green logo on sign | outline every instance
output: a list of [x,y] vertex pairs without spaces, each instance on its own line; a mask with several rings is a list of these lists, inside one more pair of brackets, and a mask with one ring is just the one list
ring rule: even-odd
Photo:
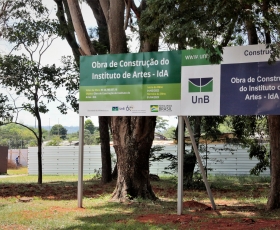
[[113,106],[112,109],[112,111],[118,111],[118,107],[117,106]]
[[150,105],[150,111],[153,112],[158,112],[159,108],[159,106],[157,105]]
[[190,78],[189,81],[188,85],[189,91],[190,93],[199,92],[213,92],[213,78]]

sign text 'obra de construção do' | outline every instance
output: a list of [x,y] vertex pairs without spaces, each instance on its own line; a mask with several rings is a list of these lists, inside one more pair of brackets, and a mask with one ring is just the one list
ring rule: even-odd
[[205,51],[195,49],[189,50],[142,53],[121,54],[86,56],[81,57],[80,70],[80,106],[79,110],[81,116],[125,116],[190,115],[246,115],[269,114],[280,114],[280,61],[269,65],[270,50],[263,45],[253,45],[255,46],[232,47],[224,48],[222,64],[211,65],[208,60],[208,56]]

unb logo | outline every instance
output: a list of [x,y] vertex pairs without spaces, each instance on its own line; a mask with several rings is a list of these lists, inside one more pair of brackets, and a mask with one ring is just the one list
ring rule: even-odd
[[112,111],[118,111],[118,106],[113,106],[112,109]]
[[213,78],[190,78],[189,81],[188,85],[189,91],[190,93],[199,92],[212,92],[213,90]]
[[159,108],[159,106],[157,105],[150,105],[150,111],[153,112],[158,112]]

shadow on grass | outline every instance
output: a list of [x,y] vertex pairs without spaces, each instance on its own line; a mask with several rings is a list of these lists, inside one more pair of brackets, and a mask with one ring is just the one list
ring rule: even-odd
[[[252,223],[263,217],[273,220],[279,213],[272,216],[267,216],[265,209],[261,209],[253,205],[229,206],[219,206],[217,210],[189,210],[185,207],[182,215],[178,216],[176,213],[176,202],[172,202],[160,201],[159,203],[145,202],[132,202],[131,204],[107,203],[101,206],[88,208],[93,214],[75,218],[81,223],[76,225],[61,228],[66,230],[83,229],[126,229],[130,230],[139,229],[208,229],[206,228],[189,228],[189,224],[202,222],[206,222],[212,224],[216,222],[218,218],[232,223],[238,222],[242,222],[252,219]],[[100,214],[100,210],[106,211]],[[248,219],[248,213],[252,213],[251,214]],[[164,206],[167,209],[163,209]]]
[[160,224],[162,225],[157,224],[147,223],[141,223],[135,220],[133,216],[127,215],[123,215],[117,214],[119,215],[102,214],[104,215],[94,216],[82,217],[78,219],[78,220],[82,222],[81,224],[64,228],[60,228],[62,229],[69,230],[81,229],[86,230],[88,229],[93,230],[91,229],[100,230],[110,229],[129,230],[133,230],[137,229],[138,230],[144,230],[151,229],[158,230],[162,229],[163,230],[167,230],[174,229],[175,225],[173,224]]
[[[136,220],[138,219],[136,218],[149,214],[161,216],[164,215],[171,215],[167,213],[174,213],[176,210],[176,202],[162,201],[153,202],[149,201],[135,201],[127,203],[107,202],[106,204],[102,205],[88,207],[87,210],[90,210],[91,215],[81,217],[77,217],[76,220],[80,221],[80,224],[68,227],[62,228],[66,230],[83,229],[121,229],[135,230],[136,229],[153,229],[157,230],[162,229],[177,229],[175,224],[171,222],[171,223],[144,223]],[[107,212],[105,213],[98,214],[101,212]]]

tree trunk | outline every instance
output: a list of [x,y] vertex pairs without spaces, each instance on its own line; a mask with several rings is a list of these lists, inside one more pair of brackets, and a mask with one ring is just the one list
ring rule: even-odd
[[[245,26],[247,31],[248,39],[248,43],[251,44],[258,44],[258,37],[255,24],[254,25],[253,16],[249,14],[251,13],[247,13],[247,18],[245,22]],[[250,5],[246,5],[245,8],[248,11],[246,12],[251,12],[252,10],[252,6]]]
[[[269,10],[270,0],[265,0],[261,1],[263,2],[262,7],[263,15],[266,19],[267,18],[269,14],[268,15]],[[271,35],[269,29],[269,28],[266,24],[265,26],[265,40],[266,44],[271,44]]]
[[270,130],[269,135],[270,133],[270,137],[271,159],[271,177],[270,190],[267,205],[267,209],[271,210],[274,209],[280,208],[280,176],[279,178],[280,172],[280,137],[279,133],[280,127],[280,115],[269,115],[268,118]]
[[118,173],[117,184],[112,196],[112,200],[124,201],[138,197],[155,200],[156,198],[151,186],[149,176],[149,155],[154,137],[154,131],[156,123],[156,117],[138,117],[112,117],[112,131],[114,143],[114,147],[117,155],[117,165]]
[[42,127],[40,113],[39,114],[38,100],[35,98],[39,98],[37,96],[37,90],[39,89],[36,89],[36,93],[34,93],[35,103],[34,109],[35,115],[36,120],[37,118],[38,126],[38,134],[37,138],[38,152],[38,184],[42,184],[42,142],[43,144],[42,137]]
[[100,1],[100,4],[107,22],[108,30],[110,45],[110,53],[112,54],[123,53],[127,53],[127,49],[126,36],[124,29],[123,31],[124,25],[124,11],[125,7],[124,2],[123,0],[116,0],[112,1],[106,0],[102,0],[104,1]]
[[[156,117],[111,117],[111,125],[113,137],[113,143],[117,157],[117,172],[118,174],[116,187],[112,195],[112,199],[122,201],[139,197],[151,199],[157,199],[151,187],[149,176],[149,158],[150,150],[154,137],[154,132],[156,121]],[[107,21],[110,43],[110,53],[126,53],[127,51],[126,38],[124,29],[124,13],[125,5],[123,0],[119,0],[111,1],[105,0],[100,2],[104,14]],[[146,43],[145,48],[141,51],[150,51],[151,47],[155,47],[154,42],[152,46]]]
[[111,163],[110,144],[110,138],[108,130],[108,124],[109,124],[108,120],[110,120],[110,117],[99,116],[99,127],[101,146],[101,150],[102,168],[102,172],[101,181],[103,184],[108,183],[112,181],[112,168]]
[[[38,149],[38,184],[42,184],[42,132],[41,130],[41,135],[39,130],[39,132],[39,138],[37,139]],[[43,130],[41,129],[43,128],[39,128],[39,126],[38,124],[38,128],[40,129]]]

